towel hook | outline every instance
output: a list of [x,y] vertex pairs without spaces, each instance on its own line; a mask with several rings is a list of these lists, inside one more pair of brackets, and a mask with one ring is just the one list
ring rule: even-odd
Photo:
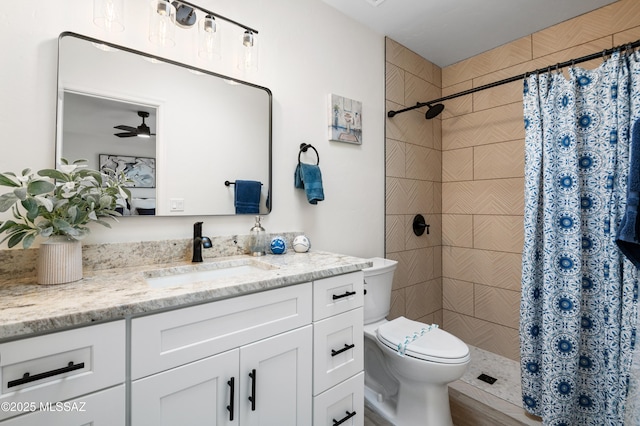
[[315,147],[314,148],[311,144],[301,143],[300,146],[300,148],[298,156],[298,163],[300,163],[300,156],[302,152],[307,152],[308,148],[312,148],[315,153],[317,157],[317,161],[316,165],[319,165],[319,155]]

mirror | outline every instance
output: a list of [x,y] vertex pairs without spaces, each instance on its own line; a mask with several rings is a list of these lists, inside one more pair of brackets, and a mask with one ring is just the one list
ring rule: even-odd
[[56,158],[87,159],[89,167],[122,170],[131,178],[132,199],[120,209],[124,215],[156,215],[160,216],[197,215],[269,214],[271,208],[271,145],[272,97],[269,89],[73,33],[62,33],[59,39],[57,128],[56,141]]

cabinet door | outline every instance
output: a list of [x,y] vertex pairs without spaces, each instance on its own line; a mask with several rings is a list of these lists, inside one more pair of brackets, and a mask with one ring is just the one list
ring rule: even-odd
[[169,426],[178,425],[182,426],[211,425],[238,425],[238,368],[239,350],[235,349],[230,351],[144,378],[133,382],[132,387],[132,403],[131,408],[132,426]]
[[240,414],[242,425],[286,426],[311,425],[312,383],[312,329],[311,325],[281,334],[240,348],[240,377],[242,393],[240,400]]
[[125,424],[125,385],[119,386],[80,397],[69,401],[57,403],[40,403],[36,408],[42,410],[0,422],[1,426],[83,426],[87,425],[100,426],[113,426]]

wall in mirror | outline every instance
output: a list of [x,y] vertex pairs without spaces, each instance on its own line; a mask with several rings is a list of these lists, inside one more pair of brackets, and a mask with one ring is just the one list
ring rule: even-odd
[[271,92],[266,88],[235,80],[72,33],[63,33],[59,39],[58,121],[56,155],[70,160],[87,159],[90,167],[124,170],[132,179],[132,200],[121,208],[125,215],[230,215],[239,213],[268,214],[271,206]]

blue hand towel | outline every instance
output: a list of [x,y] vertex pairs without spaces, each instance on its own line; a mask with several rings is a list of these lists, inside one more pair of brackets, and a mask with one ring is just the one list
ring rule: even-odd
[[298,162],[294,176],[294,184],[296,188],[304,189],[306,193],[309,204],[317,204],[318,201],[324,200],[324,196],[321,172],[319,166]]
[[234,191],[236,214],[254,214],[259,213],[259,206],[261,194],[261,188],[262,184],[258,181],[236,180]]
[[627,206],[616,237],[616,242],[623,254],[638,268],[640,268],[640,223],[638,219],[640,207],[640,119],[635,122],[632,131],[630,149],[630,167],[628,179],[627,198]]

